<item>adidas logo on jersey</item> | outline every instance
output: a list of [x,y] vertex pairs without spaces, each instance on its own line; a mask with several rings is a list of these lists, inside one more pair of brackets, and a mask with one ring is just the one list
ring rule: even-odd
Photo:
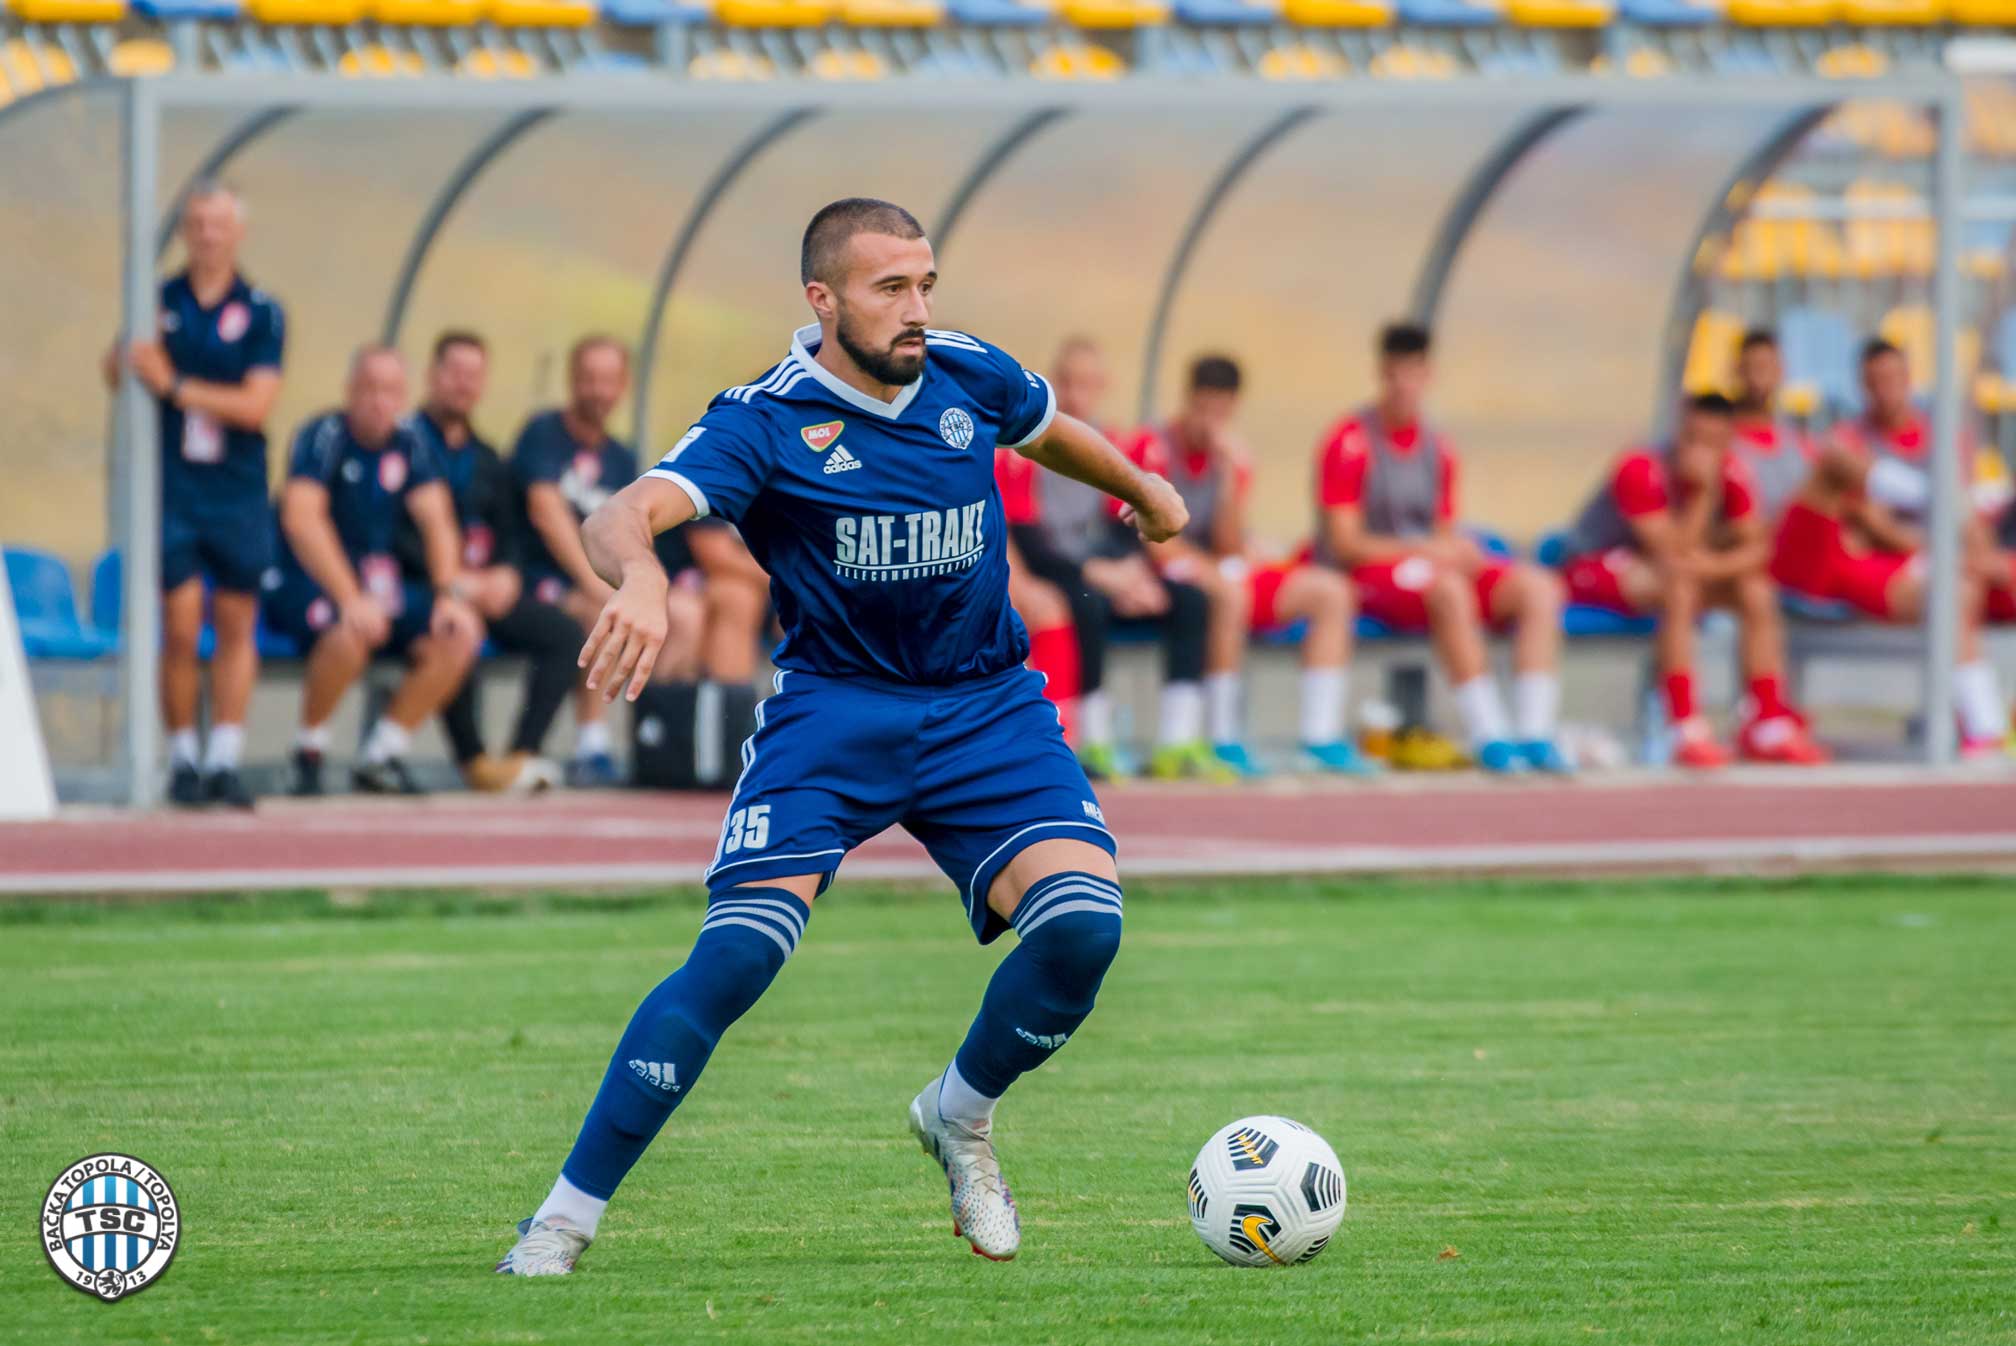
[[863,467],[862,461],[849,453],[843,446],[835,445],[821,469],[826,476]]
[[674,1063],[657,1063],[633,1059],[626,1064],[637,1075],[651,1085],[669,1093],[680,1093],[680,1086],[676,1081],[676,1068]]

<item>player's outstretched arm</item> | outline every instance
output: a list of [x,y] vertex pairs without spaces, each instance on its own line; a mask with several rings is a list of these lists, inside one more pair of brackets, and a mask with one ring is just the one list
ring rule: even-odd
[[697,509],[685,490],[667,479],[645,476],[618,492],[586,518],[580,536],[591,567],[617,590],[604,606],[579,656],[578,665],[590,670],[586,685],[612,702],[620,689],[633,702],[647,683],[668,632],[667,578],[653,548],[654,536],[692,519]]
[[1016,450],[1025,457],[1055,472],[1093,486],[1122,501],[1131,511],[1131,521],[1146,541],[1161,542],[1178,535],[1188,521],[1188,510],[1168,480],[1139,468],[1090,425],[1059,412],[1041,436]]

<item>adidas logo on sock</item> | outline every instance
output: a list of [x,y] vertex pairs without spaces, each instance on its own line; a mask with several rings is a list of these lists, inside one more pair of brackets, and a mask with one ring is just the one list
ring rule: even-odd
[[1068,1033],[1060,1033],[1052,1035],[1040,1034],[1033,1034],[1017,1025],[1014,1030],[1018,1036],[1032,1044],[1051,1051],[1061,1047],[1068,1041]]
[[680,1093],[680,1086],[676,1081],[676,1068],[674,1063],[656,1063],[633,1059],[627,1063],[630,1069],[643,1080],[664,1091],[672,1093]]
[[857,469],[863,466],[862,461],[852,455],[842,446],[836,445],[822,468],[823,474],[830,475],[849,470]]

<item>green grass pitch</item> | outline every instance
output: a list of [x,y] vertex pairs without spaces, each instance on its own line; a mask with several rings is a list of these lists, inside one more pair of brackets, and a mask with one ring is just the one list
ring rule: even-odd
[[[598,902],[390,896],[348,906],[315,894],[118,908],[33,904],[0,906],[0,1340],[25,1343],[652,1342],[851,1343],[1690,1342],[2016,1343],[2016,904],[2007,880],[1865,878],[1803,882],[1463,883],[1253,881],[1130,887],[1126,944],[1088,1027],[1003,1104],[998,1137],[1024,1215],[1024,1255],[1010,1266],[975,1259],[951,1234],[942,1180],[905,1134],[904,1106],[958,1043],[1000,947],[976,950],[950,896],[843,884],[818,903],[806,940],[772,992],[736,1030],[612,1208],[599,1241],[570,1280],[507,1281],[489,1268],[551,1181],[621,1026],[641,992],[680,960],[701,916],[697,894]],[[1321,1130],[1346,1164],[1351,1213],[1319,1260],[1284,1272],[1222,1267],[1191,1234],[1183,1181],[1196,1147],[1223,1122],[1256,1111],[1284,1112]],[[34,1207],[63,1164],[101,1148],[134,1152],[169,1175],[184,1206],[184,1246],[160,1285],[108,1306],[62,1286],[39,1252]]]

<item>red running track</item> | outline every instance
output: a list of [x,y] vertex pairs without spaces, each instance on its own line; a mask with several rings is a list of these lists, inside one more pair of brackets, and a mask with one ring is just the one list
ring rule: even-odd
[[[2016,867],[2016,780],[2005,775],[1929,777],[1908,771],[1789,772],[1765,769],[1697,779],[1622,774],[1567,782],[1494,782],[1473,777],[1403,778],[1360,787],[1283,781],[1232,789],[1127,784],[1101,792],[1130,874],[1547,870],[1756,871],[1870,866]],[[159,892],[303,886],[605,886],[696,882],[713,851],[724,798],[611,792],[504,801],[461,795],[415,800],[270,801],[255,814],[127,814],[77,809],[52,822],[0,824],[0,892]],[[848,875],[905,878],[935,874],[921,850],[897,829],[864,844],[846,863]]]

